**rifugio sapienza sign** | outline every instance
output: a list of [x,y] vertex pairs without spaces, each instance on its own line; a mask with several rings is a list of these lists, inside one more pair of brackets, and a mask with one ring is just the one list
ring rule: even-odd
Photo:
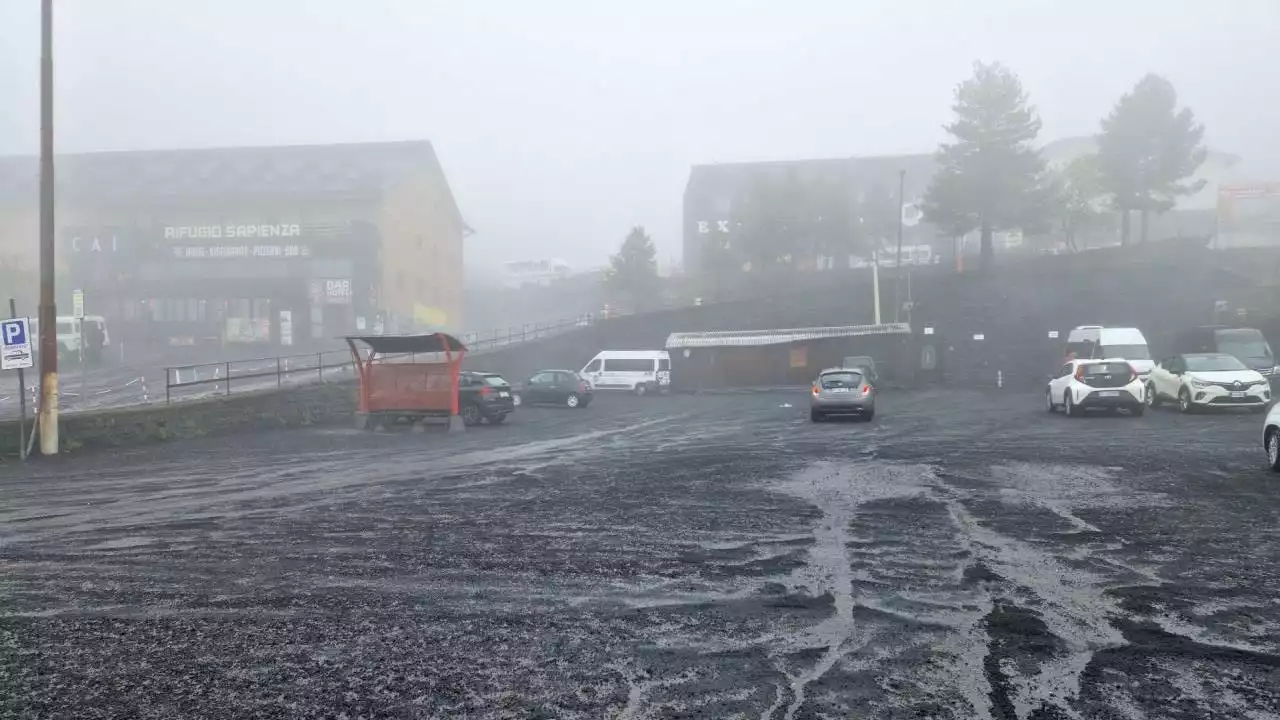
[[167,240],[211,239],[293,238],[302,236],[301,224],[229,224],[225,225],[167,226],[163,228],[163,237]]
[[[169,248],[173,257],[183,259],[249,259],[272,258],[303,258],[312,256],[311,246],[295,242],[303,235],[302,225],[295,223],[259,223],[254,224],[198,225],[182,225],[164,226],[162,232],[165,241],[178,241]],[[218,241],[210,243],[189,244],[191,241]],[[269,242],[276,239],[286,239],[290,242],[278,243]],[[224,242],[229,240],[250,242]]]

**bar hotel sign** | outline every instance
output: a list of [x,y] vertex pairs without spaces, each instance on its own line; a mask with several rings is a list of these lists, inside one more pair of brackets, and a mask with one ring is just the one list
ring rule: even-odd
[[[255,241],[298,238],[302,236],[302,227],[298,224],[261,224],[231,225],[169,226],[163,227],[163,239],[178,241],[239,240]],[[175,257],[187,259],[274,258],[287,258],[308,257],[312,254],[310,246],[293,243],[278,244],[256,242],[250,243],[227,243],[192,245],[174,245],[172,250]]]

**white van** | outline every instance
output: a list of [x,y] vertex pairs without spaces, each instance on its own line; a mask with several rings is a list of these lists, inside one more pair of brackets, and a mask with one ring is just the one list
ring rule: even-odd
[[[80,350],[81,334],[78,320],[73,316],[58,316],[56,336],[60,354],[76,353]],[[101,331],[104,347],[110,346],[110,338],[105,318],[101,316],[91,315],[86,315],[83,319],[86,334],[90,325],[94,325]],[[30,318],[30,333],[38,348],[39,328],[38,318]]]
[[1097,359],[1124,358],[1140,376],[1145,376],[1155,367],[1146,339],[1139,329],[1130,327],[1107,327],[1092,325],[1075,327],[1069,334],[1067,343],[1069,352],[1074,352],[1078,359]]
[[580,376],[596,390],[622,390],[642,395],[652,392],[665,393],[670,390],[671,376],[671,361],[668,351],[640,351],[606,350],[598,353],[580,372]]

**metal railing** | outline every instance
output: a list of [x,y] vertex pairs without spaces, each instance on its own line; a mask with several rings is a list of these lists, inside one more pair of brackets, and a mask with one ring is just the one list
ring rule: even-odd
[[606,318],[591,313],[574,318],[565,318],[549,322],[530,323],[504,328],[498,328],[486,333],[468,332],[458,336],[467,347],[469,352],[474,353],[503,347],[514,344],[551,337],[576,329],[594,326]]
[[166,367],[165,400],[167,404],[175,400],[175,391],[188,399],[228,394],[234,391],[261,390],[314,382],[323,382],[336,375],[342,375],[352,372],[353,361],[349,350],[334,350],[310,353]]

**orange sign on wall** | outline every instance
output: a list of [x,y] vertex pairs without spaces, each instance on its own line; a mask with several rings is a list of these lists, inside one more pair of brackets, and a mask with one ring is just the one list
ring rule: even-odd
[[790,360],[789,364],[791,368],[803,368],[807,367],[807,347],[804,346],[790,348]]

